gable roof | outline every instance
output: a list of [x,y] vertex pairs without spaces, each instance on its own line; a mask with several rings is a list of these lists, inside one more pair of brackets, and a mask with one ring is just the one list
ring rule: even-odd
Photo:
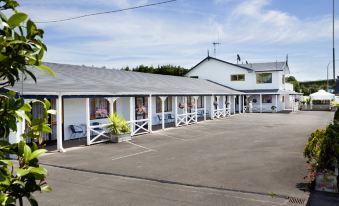
[[208,56],[205,58],[197,64],[190,69],[187,73],[188,73],[192,70],[199,66],[201,64],[206,61],[213,60],[214,60],[230,65],[242,68],[243,69],[250,71],[252,71],[252,69],[243,66],[238,64],[234,64],[223,60],[219,59],[209,56]]
[[268,62],[264,63],[257,63],[241,64],[237,64],[243,67],[246,67],[253,70],[257,72],[268,71],[284,71],[285,67],[287,66],[286,62]]
[[193,67],[187,72],[187,74],[194,69],[204,62],[206,61],[213,60],[226,64],[230,65],[247,70],[248,71],[260,72],[265,71],[283,71],[286,69],[288,69],[288,73],[289,71],[288,64],[285,62],[273,62],[261,63],[241,64],[234,64],[223,60],[208,56],[208,57],[205,58]]
[[[151,95],[201,95],[224,94],[241,94],[242,92],[230,89],[213,83],[206,80],[183,77],[164,75],[143,73],[93,67],[64,64],[48,63],[43,63],[55,72],[55,77],[36,69],[32,69],[37,78],[37,84],[31,79],[24,80],[23,91],[23,96],[38,95],[50,95],[81,96],[120,96]],[[19,82],[14,88],[9,88],[21,93],[21,85]]]

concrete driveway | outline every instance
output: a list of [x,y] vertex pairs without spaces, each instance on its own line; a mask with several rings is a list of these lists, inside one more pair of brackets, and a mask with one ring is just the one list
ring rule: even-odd
[[[309,193],[304,191],[300,188],[303,184],[307,169],[302,153],[304,145],[310,133],[317,128],[323,128],[333,117],[333,112],[299,112],[288,114],[243,114],[224,119],[204,122],[199,124],[157,132],[152,134],[135,137],[131,143],[113,144],[102,144],[69,151],[65,153],[49,154],[41,158],[41,162],[45,164],[49,171],[48,181],[55,191],[49,194],[37,195],[41,205],[239,205],[296,205],[289,202],[307,202]],[[292,200],[288,201],[289,196]]]

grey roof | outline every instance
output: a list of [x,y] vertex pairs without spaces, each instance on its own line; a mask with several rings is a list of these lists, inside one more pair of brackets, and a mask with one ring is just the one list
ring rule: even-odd
[[[28,96],[31,95],[60,95],[76,96],[80,95],[85,96],[99,95],[103,96],[136,95],[191,95],[234,94],[241,94],[242,92],[230,89],[202,79],[197,79],[165,75],[151,74],[128,71],[82,66],[64,64],[48,63],[43,63],[55,72],[55,77],[36,69],[32,69],[37,77],[37,83],[30,79],[24,80],[23,94]],[[19,82],[13,89],[21,93],[21,85]]]
[[301,94],[303,93],[297,93],[299,92],[285,90],[273,89],[259,89],[255,90],[241,90],[242,92],[247,93],[258,93],[275,94],[289,94],[294,95]]
[[242,64],[238,64],[239,66],[244,67],[245,67],[252,70],[257,72],[264,71],[283,71],[287,65],[286,62],[268,62],[266,63],[256,63]]
[[235,64],[216,58],[208,56],[208,57],[205,58],[193,67],[187,72],[186,76],[188,76],[189,72],[193,70],[201,64],[206,61],[213,60],[226,64],[234,66],[250,71],[258,72],[271,71],[282,71],[287,70],[288,73],[290,73],[288,65],[288,63],[284,61],[280,62],[274,62],[260,63],[240,64]]

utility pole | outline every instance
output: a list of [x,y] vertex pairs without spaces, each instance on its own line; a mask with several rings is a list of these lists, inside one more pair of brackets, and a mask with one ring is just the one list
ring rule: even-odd
[[216,59],[216,46],[222,44],[219,42],[213,42],[212,45],[213,43],[214,51],[214,56]]
[[335,1],[333,0],[333,23],[332,21],[333,25],[333,78],[335,82]]

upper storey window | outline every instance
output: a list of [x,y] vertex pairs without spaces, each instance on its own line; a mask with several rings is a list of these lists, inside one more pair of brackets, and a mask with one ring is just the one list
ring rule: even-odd
[[234,74],[236,75],[231,75],[231,81],[245,81],[245,74]]
[[256,80],[257,84],[272,83],[272,73],[257,73],[256,76]]

